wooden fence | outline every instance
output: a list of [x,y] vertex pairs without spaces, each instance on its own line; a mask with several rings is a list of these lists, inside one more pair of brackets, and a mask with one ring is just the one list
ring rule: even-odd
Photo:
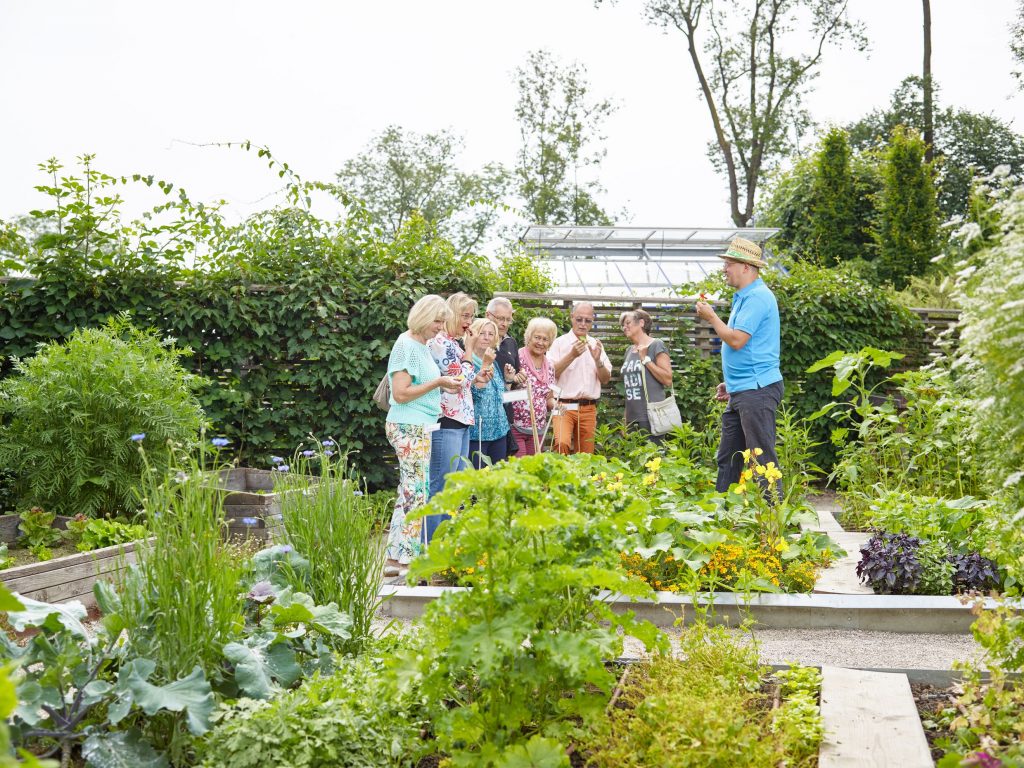
[[[621,407],[618,391],[619,367],[624,357],[628,343],[620,329],[619,317],[622,312],[632,309],[643,309],[651,315],[654,326],[652,336],[680,343],[685,337],[705,355],[717,354],[720,350],[720,341],[707,322],[698,321],[694,309],[695,297],[677,298],[565,294],[495,293],[515,302],[521,314],[552,317],[561,328],[568,328],[568,315],[574,302],[585,301],[593,305],[595,313],[594,335],[600,338],[613,364],[613,377],[605,391],[616,407]],[[921,318],[926,328],[925,338],[929,352],[938,352],[940,336],[955,325],[959,317],[959,309],[916,308],[911,310]],[[715,308],[726,306],[729,302],[710,302]],[[680,352],[679,348],[670,350],[673,354]]]

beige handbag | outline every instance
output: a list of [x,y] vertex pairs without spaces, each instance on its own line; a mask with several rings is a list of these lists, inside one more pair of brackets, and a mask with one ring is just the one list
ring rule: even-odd
[[373,400],[379,408],[385,411],[390,411],[390,396],[391,392],[389,375],[386,373],[377,386],[373,394]]
[[664,435],[682,424],[681,414],[670,387],[668,397],[661,401],[651,402],[648,395],[646,383],[647,372],[646,367],[642,367],[641,376],[651,433],[656,436]]

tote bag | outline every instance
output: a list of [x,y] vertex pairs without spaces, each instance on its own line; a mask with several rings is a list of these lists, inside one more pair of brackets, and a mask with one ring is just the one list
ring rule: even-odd
[[644,367],[641,374],[646,406],[651,433],[656,436],[664,435],[682,424],[681,414],[670,387],[667,398],[656,402],[650,402],[646,385],[647,371]]
[[390,407],[390,384],[389,375],[386,373],[377,386],[373,394],[373,400],[379,408],[385,411],[389,411]]

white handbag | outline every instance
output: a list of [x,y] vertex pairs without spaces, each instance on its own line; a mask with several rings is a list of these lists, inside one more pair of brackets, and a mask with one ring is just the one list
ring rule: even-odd
[[646,384],[647,371],[645,365],[641,371],[641,376],[649,424],[652,435],[658,436],[666,434],[676,427],[682,424],[681,414],[670,387],[668,397],[663,400],[655,402],[650,402]]

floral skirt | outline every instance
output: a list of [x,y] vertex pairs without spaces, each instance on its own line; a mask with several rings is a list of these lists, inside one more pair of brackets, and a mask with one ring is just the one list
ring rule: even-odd
[[406,564],[423,551],[422,519],[407,522],[408,513],[427,504],[429,493],[429,469],[431,450],[431,440],[423,425],[386,422],[386,434],[389,442],[395,450],[399,463],[399,482],[396,501],[391,523],[387,547],[387,558]]

